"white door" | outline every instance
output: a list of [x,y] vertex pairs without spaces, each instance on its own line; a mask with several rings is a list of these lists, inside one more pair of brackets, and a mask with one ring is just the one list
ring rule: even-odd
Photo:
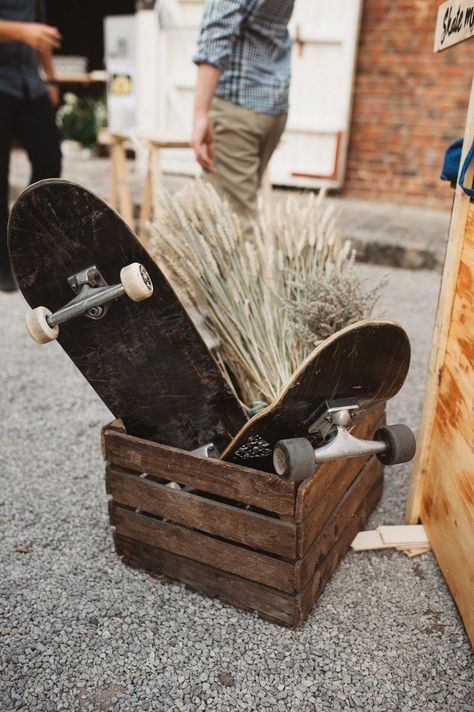
[[297,0],[291,24],[291,33],[293,38],[292,77],[290,92],[290,110],[286,131],[272,161],[270,171],[272,182],[283,185],[318,186],[342,187],[344,179],[351,115],[352,97],[362,0]]
[[[293,39],[292,78],[290,97],[290,111],[287,128],[270,166],[271,179],[274,184],[283,185],[317,187],[322,186],[341,187],[344,179],[351,113],[352,96],[362,0],[296,0],[295,9],[290,28]],[[159,104],[157,131],[189,136],[191,131],[195,68],[192,62],[203,4],[200,0],[168,0],[160,3],[158,88]],[[170,172],[197,173],[197,168],[190,151],[167,151],[163,159],[163,169]]]

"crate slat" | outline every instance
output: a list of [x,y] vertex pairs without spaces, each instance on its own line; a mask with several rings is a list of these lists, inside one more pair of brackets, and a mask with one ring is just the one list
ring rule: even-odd
[[379,501],[382,491],[382,485],[375,485],[361,504],[355,515],[351,518],[333,546],[322,562],[312,578],[300,595],[296,620],[296,625],[302,625],[311,611],[351,544],[356,535],[364,525]]
[[256,583],[193,560],[135,541],[130,540],[116,534],[114,538],[117,552],[128,563],[139,568],[144,568],[152,573],[165,575],[183,582],[196,590],[209,596],[215,596],[239,608],[258,611],[271,620],[291,626],[295,624],[295,596]]
[[130,436],[113,429],[105,429],[104,438],[106,459],[124,468],[176,481],[183,484],[263,509],[287,517],[294,517],[297,483],[284,481],[277,477],[251,469],[214,459],[198,457],[181,450]]
[[[338,460],[322,465],[311,479],[303,483],[298,492],[296,503],[296,520],[299,524],[298,549],[298,555],[302,556],[309,548],[333,510],[369,459],[368,455],[355,458]],[[383,411],[376,409],[375,413],[370,414],[357,428],[352,431],[355,436],[364,438],[369,437],[384,421]]]
[[116,533],[122,537],[139,541],[214,567],[289,593],[295,592],[294,572],[294,564],[231,544],[169,522],[165,522],[143,514],[125,509],[113,503],[111,511],[111,523],[116,527]]
[[[256,611],[265,618],[292,627],[301,626],[356,535],[380,499],[383,482],[383,466],[374,456],[335,461],[319,467],[314,477],[303,483],[286,482],[266,473],[194,455],[188,452],[129,436],[117,422],[103,430],[104,457],[107,461],[106,486],[111,497],[109,509],[117,553],[130,565],[174,578],[207,595],[215,596],[237,607]],[[357,437],[368,438],[384,421],[384,406],[372,409],[352,431]],[[192,491],[174,490],[162,481],[174,481],[191,487]],[[244,505],[258,508],[258,512],[250,511]]]
[[297,590],[303,590],[314,575],[315,571],[328,554],[347,524],[357,513],[367,498],[371,500],[371,492],[375,488],[379,497],[383,486],[383,465],[377,458],[372,457],[359,474],[334,509],[329,518],[304,556],[297,561],[295,569],[295,581]]
[[233,541],[292,560],[296,560],[296,526],[291,523],[211,500],[191,493],[174,490],[161,484],[138,477],[136,473],[124,471],[109,464],[107,468],[107,490],[116,502],[153,514],[176,523]]

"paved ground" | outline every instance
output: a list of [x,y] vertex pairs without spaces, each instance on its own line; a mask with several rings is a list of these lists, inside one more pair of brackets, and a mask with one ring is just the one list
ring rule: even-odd
[[[302,631],[290,631],[191,592],[178,583],[164,584],[123,565],[114,554],[109,530],[98,430],[111,416],[55,343],[42,348],[32,343],[22,326],[25,305],[19,295],[0,295],[1,432],[0,553],[0,708],[1,712],[51,710],[138,712],[269,710],[280,712],[333,712],[356,709],[381,712],[473,712],[472,660],[467,637],[432,553],[411,560],[398,552],[348,553]],[[405,324],[413,341],[413,364],[407,385],[390,406],[389,417],[417,427],[439,280],[435,272],[393,270],[378,311]],[[385,494],[369,525],[402,523],[410,467],[387,468]],[[385,271],[375,267],[359,267],[372,280]]]
[[[344,236],[351,238],[357,248],[361,261],[376,264],[418,269],[423,268],[441,270],[444,259],[445,246],[449,223],[449,212],[442,211],[336,197],[331,199],[338,211],[340,229]],[[110,162],[106,159],[81,160],[65,157],[63,174],[65,178],[82,183],[106,198],[110,195]],[[16,151],[13,157],[11,173],[12,195],[16,196],[27,184],[29,173],[29,167],[23,151]],[[133,161],[129,161],[129,183],[133,199],[137,206],[141,200],[142,178]],[[178,188],[188,179],[175,177],[166,177],[166,186],[171,190]],[[288,191],[278,190],[275,195],[284,197]]]

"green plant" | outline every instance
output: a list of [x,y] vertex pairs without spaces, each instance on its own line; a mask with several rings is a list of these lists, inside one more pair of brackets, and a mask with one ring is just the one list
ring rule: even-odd
[[58,113],[58,120],[64,140],[78,141],[83,147],[91,146],[96,143],[98,126],[101,124],[103,111],[102,110],[102,102],[97,102],[90,98],[79,98],[75,95],[71,93],[67,93],[64,97],[64,103]]

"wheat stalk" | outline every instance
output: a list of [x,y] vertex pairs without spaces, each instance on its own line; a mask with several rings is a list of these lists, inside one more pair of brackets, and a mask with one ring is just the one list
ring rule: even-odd
[[149,225],[149,245],[154,258],[165,268],[181,298],[199,311],[220,342],[218,357],[225,371],[234,382],[243,401],[249,403],[255,399],[272,401],[317,342],[342,326],[369,315],[377,296],[377,290],[368,291],[352,272],[354,254],[350,242],[341,240],[336,229],[334,212],[322,194],[292,194],[284,201],[276,203],[263,213],[255,227],[255,238],[252,242],[241,230],[238,218],[210,184],[195,180],[172,197],[164,191],[156,199],[155,221]]

